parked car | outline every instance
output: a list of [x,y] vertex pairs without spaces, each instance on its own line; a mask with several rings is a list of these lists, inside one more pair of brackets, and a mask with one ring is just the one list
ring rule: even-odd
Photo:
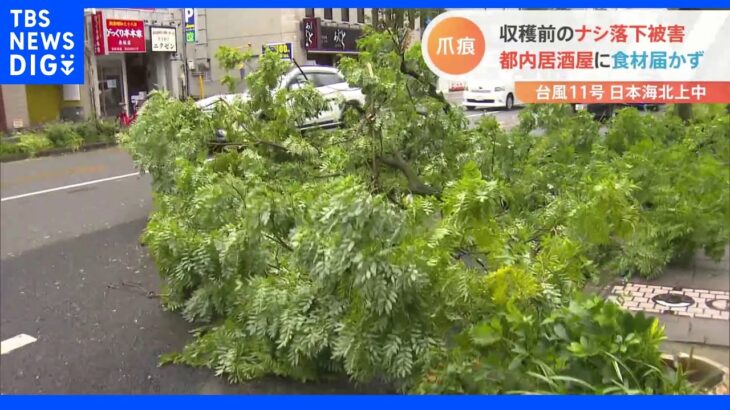
[[584,110],[592,114],[596,120],[603,121],[609,119],[614,116],[619,109],[631,106],[643,109],[656,111],[662,104],[573,104],[573,108],[575,111]]
[[510,110],[519,104],[515,97],[514,84],[505,84],[500,82],[478,81],[471,81],[466,84],[463,94],[463,99],[462,104],[466,109],[485,108],[503,108]]
[[[341,125],[345,114],[345,108],[349,105],[364,106],[365,98],[360,89],[349,85],[342,74],[335,67],[323,66],[302,66],[294,68],[284,75],[274,92],[284,88],[292,90],[301,87],[307,83],[311,84],[322,94],[325,99],[330,101],[329,109],[321,113],[318,117],[309,119],[302,125],[301,129],[314,128],[325,128]],[[231,103],[238,99],[245,101],[249,97],[248,93],[218,95],[200,100],[195,103],[205,112],[212,112],[216,104],[222,101]]]

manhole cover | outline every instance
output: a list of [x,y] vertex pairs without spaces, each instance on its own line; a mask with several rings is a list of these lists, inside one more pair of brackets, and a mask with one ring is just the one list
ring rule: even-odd
[[712,309],[720,311],[730,312],[730,302],[726,299],[711,299],[713,300],[708,300],[706,301],[706,305]]
[[688,307],[694,305],[695,303],[694,299],[688,296],[683,294],[671,293],[665,293],[653,297],[652,300],[656,303],[663,306],[671,308],[677,308]]

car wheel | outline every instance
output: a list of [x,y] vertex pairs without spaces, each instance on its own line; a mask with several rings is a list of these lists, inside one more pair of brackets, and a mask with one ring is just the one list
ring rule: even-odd
[[463,107],[466,108],[464,109],[469,111],[471,110],[475,110],[475,106],[471,106],[467,105]]
[[609,104],[603,114],[601,120],[604,121],[608,121],[612,119],[615,116],[616,112],[616,106],[612,104]]
[[508,110],[508,111],[513,109],[514,107],[514,98],[512,94],[511,93],[507,95],[507,96],[505,104],[505,109]]

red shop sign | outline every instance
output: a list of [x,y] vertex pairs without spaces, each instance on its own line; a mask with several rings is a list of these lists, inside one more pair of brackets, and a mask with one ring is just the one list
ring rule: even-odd
[[106,19],[106,35],[109,53],[146,53],[146,43],[144,22],[140,20],[118,20]]
[[95,55],[106,55],[104,37],[103,22],[102,11],[98,11],[92,15],[92,32],[94,48]]

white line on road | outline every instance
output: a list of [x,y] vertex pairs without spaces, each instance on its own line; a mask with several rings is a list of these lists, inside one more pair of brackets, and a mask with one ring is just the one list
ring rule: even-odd
[[4,355],[14,350],[34,342],[38,339],[31,336],[24,334],[20,334],[4,341],[0,342],[0,354]]
[[106,178],[79,183],[43,190],[19,195],[2,198],[0,200],[2,202],[38,195],[59,191],[70,189],[83,186],[116,180],[126,178],[133,176],[140,176],[139,172],[122,175]]

